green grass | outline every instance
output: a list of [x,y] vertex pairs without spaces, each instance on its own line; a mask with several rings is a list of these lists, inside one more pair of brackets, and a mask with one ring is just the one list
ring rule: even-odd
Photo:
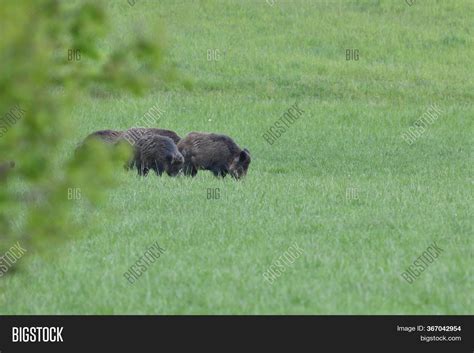
[[[75,138],[60,153],[61,160],[69,157],[76,143],[93,130],[108,128],[124,129],[135,125],[139,118],[155,103],[165,111],[158,127],[173,129],[182,135],[195,130],[225,133],[250,150],[253,158],[246,180],[217,179],[203,170],[195,179],[150,176],[143,181],[117,167],[119,183],[99,208],[91,208],[85,200],[76,201],[77,219],[86,224],[87,235],[61,246],[53,262],[32,254],[23,258],[23,269],[1,282],[0,312],[4,314],[202,314],[473,314],[472,198],[473,86],[472,0],[422,0],[409,7],[403,0],[325,1],[278,1],[271,7],[263,0],[233,1],[139,1],[131,8],[126,1],[110,1],[107,6],[112,28],[111,40],[126,38],[135,32],[134,21],[163,24],[169,47],[167,60],[194,83],[190,91],[174,82],[138,98],[126,96],[104,98],[82,97],[69,117],[75,126]],[[261,135],[296,101],[306,113],[272,145],[267,144]],[[411,286],[400,275],[434,240],[444,251]],[[123,274],[156,241],[167,250],[133,286],[124,279]],[[400,137],[433,102],[445,111],[411,147]],[[271,285],[265,282],[262,274],[295,241],[305,252]],[[207,49],[219,49],[223,54],[218,62],[207,61]],[[220,188],[221,199],[207,201],[207,188]],[[360,49],[359,61],[346,61],[345,50]],[[346,188],[358,188],[358,200],[346,200]]]

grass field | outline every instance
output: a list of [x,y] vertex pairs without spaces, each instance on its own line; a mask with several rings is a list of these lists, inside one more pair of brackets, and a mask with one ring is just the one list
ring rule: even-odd
[[[23,270],[1,282],[1,314],[436,314],[473,314],[473,186],[472,153],[474,108],[472,0],[419,0],[410,7],[404,0],[318,1],[249,0],[245,1],[137,1],[133,7],[123,0],[106,3],[113,33],[102,45],[134,34],[134,23],[162,23],[169,45],[167,60],[175,63],[179,73],[192,81],[191,90],[176,82],[138,98],[130,96],[82,97],[68,118],[73,121],[75,139],[61,150],[59,159],[69,158],[77,142],[93,131],[106,128],[123,129],[136,125],[141,116],[156,104],[164,111],[158,125],[183,135],[193,130],[226,133],[253,155],[246,180],[217,179],[202,170],[195,179],[150,176],[143,181],[117,167],[120,184],[99,208],[91,208],[84,200],[76,200],[77,219],[87,224],[87,235],[62,246],[53,262],[38,256],[25,256]],[[127,282],[124,274],[155,241],[166,250],[133,285]],[[411,285],[400,276],[434,241],[444,250]],[[305,113],[271,145],[261,136],[296,102]],[[411,146],[400,137],[434,103],[443,112]],[[270,285],[262,274],[295,242],[304,252]],[[207,188],[220,188],[220,199],[207,199]],[[359,60],[346,60],[346,49],[358,49]],[[219,50],[218,60],[208,60],[209,50]]]

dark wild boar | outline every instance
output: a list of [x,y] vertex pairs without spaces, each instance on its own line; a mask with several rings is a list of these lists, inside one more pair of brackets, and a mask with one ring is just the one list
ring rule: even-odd
[[220,176],[225,177],[228,173],[237,180],[246,175],[251,159],[250,153],[246,148],[242,149],[228,136],[220,134],[196,132],[191,132],[178,143],[178,148],[185,159],[183,169],[185,175],[190,175],[194,177],[199,169],[209,170],[216,176]]
[[165,171],[170,176],[176,176],[182,168],[184,160],[176,145],[171,138],[154,133],[148,132],[137,140],[134,146],[134,157],[131,163],[131,167],[134,165],[137,169],[139,175],[146,176],[150,169],[155,171],[156,174],[160,176]]

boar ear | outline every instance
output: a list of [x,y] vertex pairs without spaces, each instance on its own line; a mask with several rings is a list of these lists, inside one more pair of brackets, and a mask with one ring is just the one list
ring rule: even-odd
[[249,159],[249,154],[247,150],[246,152],[246,149],[245,149],[241,151],[239,157],[239,162],[244,162],[248,157]]

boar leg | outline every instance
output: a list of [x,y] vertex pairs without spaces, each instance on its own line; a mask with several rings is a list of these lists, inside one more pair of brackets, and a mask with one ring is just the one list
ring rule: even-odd
[[211,170],[215,177],[223,177],[226,175],[223,175],[223,172],[221,170],[217,169],[211,169]]
[[164,170],[163,169],[162,167],[161,169],[159,165],[156,161],[154,164],[154,167],[152,168],[155,172],[157,176],[161,176]]
[[191,164],[189,163],[184,165],[183,170],[184,175],[189,176],[195,177],[197,173],[197,169]]
[[225,168],[217,167],[213,167],[213,168],[209,170],[211,170],[215,177],[220,177],[224,178],[227,174],[227,170]]
[[139,164],[137,164],[138,175],[142,176],[146,176],[148,174],[149,170],[148,166],[146,164],[142,162]]

